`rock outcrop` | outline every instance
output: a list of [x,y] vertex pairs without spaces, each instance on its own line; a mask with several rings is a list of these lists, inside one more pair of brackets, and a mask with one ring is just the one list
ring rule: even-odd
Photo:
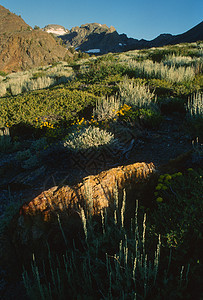
[[[73,239],[75,244],[80,243],[84,236],[83,228],[81,218],[81,212],[80,208],[89,208],[89,212],[97,217],[102,208],[107,208],[111,211],[114,205],[114,196],[116,184],[118,188],[119,199],[123,199],[121,191],[125,189],[127,194],[126,203],[126,207],[130,207],[129,203],[128,191],[133,193],[133,201],[136,201],[135,193],[145,186],[145,182],[148,183],[148,179],[156,172],[153,163],[147,164],[143,162],[119,167],[104,171],[97,175],[92,175],[84,178],[83,181],[71,187],[68,186],[58,187],[57,186],[45,191],[28,203],[25,203],[21,208],[19,213],[13,219],[2,240],[3,242],[1,249],[0,258],[4,266],[8,266],[8,260],[12,259],[15,252],[15,261],[24,262],[29,262],[34,251],[37,257],[42,258],[47,254],[47,242],[51,249],[56,251],[60,251],[66,247],[72,245]],[[65,245],[63,235],[60,228],[60,223],[68,242]]]
[[[79,26],[81,27],[73,27],[68,34],[59,37],[66,43],[67,48],[74,47],[78,50],[85,52],[92,53],[98,53],[102,54],[110,52],[119,52],[124,49],[128,39],[125,34],[120,35],[113,26],[108,27],[106,24],[93,23],[90,23]],[[137,40],[131,39],[135,42]]]
[[46,65],[63,60],[68,56],[72,56],[67,49],[58,44],[54,37],[47,33],[40,30],[34,30],[27,24],[23,21],[21,17],[14,14],[9,11],[2,6],[0,6],[0,71],[3,71],[7,73],[14,72],[22,70],[26,70],[43,65]]

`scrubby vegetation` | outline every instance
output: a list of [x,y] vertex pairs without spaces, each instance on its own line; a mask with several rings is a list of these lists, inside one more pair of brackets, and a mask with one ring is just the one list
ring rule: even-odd
[[[160,174],[149,188],[150,200],[143,195],[129,217],[127,209],[129,196],[124,193],[121,200],[115,188],[115,201],[113,211],[102,211],[97,218],[91,216],[91,208],[77,208],[83,221],[83,236],[79,250],[74,244],[60,257],[50,253],[46,261],[42,262],[33,256],[32,272],[24,271],[23,278],[29,299],[201,299],[200,280],[200,246],[202,241],[201,226],[203,184],[201,164],[202,160],[203,118],[203,76],[202,71],[203,61],[202,42],[144,50],[137,50],[119,54],[111,54],[58,64],[27,72],[11,74],[0,73],[0,131],[0,147],[1,155],[14,155],[17,167],[27,171],[32,170],[42,162],[42,155],[54,145],[59,145],[73,153],[89,149],[100,150],[105,146],[123,150],[124,145],[121,137],[138,128],[146,134],[148,129],[154,132],[161,130],[162,122],[172,115],[182,119],[182,134],[188,136],[193,143],[193,158],[194,166],[172,172]],[[5,217],[10,219],[5,213],[0,230],[6,227]],[[59,225],[66,245],[66,238],[59,218]]]

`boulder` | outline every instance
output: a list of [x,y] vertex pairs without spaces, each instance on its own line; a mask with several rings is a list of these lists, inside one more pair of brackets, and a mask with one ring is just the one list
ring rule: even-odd
[[[76,247],[83,247],[84,234],[80,208],[89,208],[88,212],[96,217],[100,214],[101,209],[107,208],[111,209],[114,204],[114,200],[115,186],[120,192],[124,189],[132,191],[140,188],[155,171],[153,163],[148,163],[136,163],[125,166],[121,166],[102,172],[97,175],[91,175],[83,179],[83,181],[73,186],[64,186],[60,187],[56,186],[42,193],[29,202],[24,204],[20,209],[19,213],[14,217],[4,237],[8,241],[4,243],[11,251],[2,251],[0,259],[8,266],[9,256],[14,252],[15,261],[25,265],[30,263],[33,252],[39,259],[44,259],[48,254],[47,244],[49,245],[52,252],[59,253],[67,247],[73,247],[73,240]],[[126,203],[128,207],[129,198],[127,196]],[[135,193],[133,193],[134,203],[136,199]]]
[[137,163],[125,166],[119,166],[119,167],[104,171],[97,175],[91,175],[84,178],[82,182],[72,187],[66,186],[60,187],[54,187],[42,193],[31,201],[23,205],[20,210],[20,218],[24,220],[31,219],[34,221],[35,217],[40,218],[45,222],[50,222],[52,216],[65,211],[69,215],[78,204],[82,207],[86,207],[89,205],[89,201],[93,201],[92,205],[93,207],[93,214],[97,214],[102,209],[109,206],[110,203],[113,198],[115,187],[117,185],[119,190],[128,188],[135,184],[144,180],[156,170],[152,163],[148,164],[144,163]]

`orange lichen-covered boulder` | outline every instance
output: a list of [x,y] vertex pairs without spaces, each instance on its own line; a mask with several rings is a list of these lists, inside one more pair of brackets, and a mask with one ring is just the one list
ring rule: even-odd
[[[10,236],[12,245],[15,245],[15,255],[19,255],[19,259],[30,259],[33,252],[39,257],[44,258],[47,254],[47,243],[52,250],[58,252],[68,246],[72,247],[74,241],[75,246],[79,248],[84,237],[83,225],[81,219],[81,212],[80,208],[90,208],[89,212],[97,217],[101,209],[109,207],[110,210],[114,203],[114,196],[116,185],[118,190],[119,200],[122,196],[121,190],[125,189],[126,193],[133,191],[132,200],[136,201],[134,190],[139,190],[151,175],[155,172],[155,168],[153,164],[141,163],[136,163],[130,165],[117,167],[100,173],[97,175],[93,175],[86,177],[79,183],[73,186],[54,187],[45,191],[28,203],[25,203],[21,208],[19,214],[16,215],[10,225]],[[131,200],[127,193],[126,201],[126,207]]]
[[93,213],[94,214],[98,213],[103,207],[108,207],[113,197],[116,185],[119,190],[129,188],[137,183],[141,182],[149,177],[149,175],[153,173],[155,169],[153,164],[139,163],[118,167],[100,173],[97,175],[92,175],[84,178],[82,182],[72,187],[64,186],[60,188],[54,187],[42,193],[30,202],[23,205],[20,210],[20,214],[23,218],[30,217],[34,219],[35,216],[39,216],[46,222],[50,220],[53,214],[59,213],[66,211],[67,214],[71,214],[78,204],[83,207],[87,207],[91,204],[87,202],[92,201]]
[[84,247],[84,232],[81,214],[81,209],[89,208],[88,214],[93,214],[97,218],[101,209],[105,208],[114,209],[114,194],[117,188],[119,202],[122,197],[122,190],[126,189],[126,213],[125,217],[127,222],[127,211],[133,212],[131,205],[137,198],[139,193],[142,193],[148,183],[148,178],[155,173],[155,166],[151,163],[137,163],[129,165],[117,167],[100,173],[97,175],[93,175],[86,177],[79,183],[73,186],[54,187],[42,193],[32,200],[21,207],[19,213],[15,215],[8,227],[1,237],[0,246],[0,260],[2,265],[9,274],[13,274],[12,270],[14,265],[17,271],[19,265],[29,266],[33,253],[40,260],[44,260],[49,254],[48,246],[52,253],[62,253],[73,246],[77,248]]

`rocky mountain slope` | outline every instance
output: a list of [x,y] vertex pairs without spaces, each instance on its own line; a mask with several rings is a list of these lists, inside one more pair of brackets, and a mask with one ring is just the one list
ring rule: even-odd
[[[130,50],[162,46],[170,44],[176,44],[184,42],[194,42],[199,40],[203,40],[203,22],[182,34],[176,35],[166,34],[162,34],[150,41],[149,41],[143,39],[139,40],[131,38],[128,38],[126,34],[119,34],[113,26],[109,27],[104,24],[104,25],[96,23],[90,23],[82,25],[79,27],[73,27],[70,31],[66,30],[68,34],[64,34],[65,31],[63,31],[63,35],[58,34],[63,40],[66,44],[67,48],[73,47],[84,52],[94,53],[98,53],[102,54],[110,52],[120,52]],[[51,26],[54,25],[49,25],[42,29],[49,32]],[[57,26],[52,32],[56,33]],[[58,25],[58,27],[62,29],[63,27]]]
[[40,30],[34,30],[27,24],[23,21],[21,17],[14,14],[2,6],[0,4],[0,71],[9,72],[13,72],[21,70],[25,70],[42,65],[46,65],[55,62],[59,61],[65,58],[65,56],[71,54],[63,46],[58,45],[54,37],[47,33]]

